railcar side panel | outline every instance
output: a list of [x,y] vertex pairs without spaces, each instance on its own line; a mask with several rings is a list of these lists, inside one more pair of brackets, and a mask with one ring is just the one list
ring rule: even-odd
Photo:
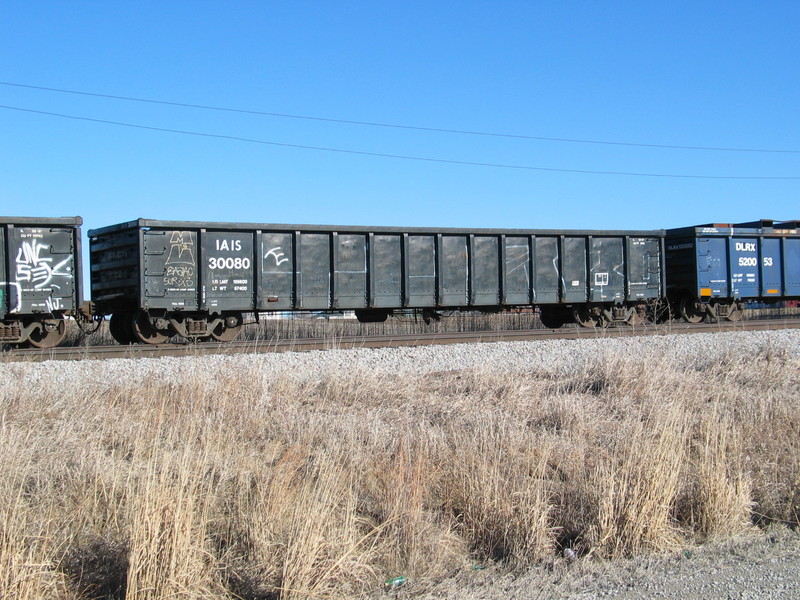
[[331,308],[331,258],[330,235],[322,233],[316,233],[300,232],[299,237],[299,242],[297,250],[297,258],[296,285],[298,292],[297,308],[322,310]]
[[696,296],[729,297],[728,274],[728,256],[726,239],[717,237],[701,237],[696,240],[697,274],[696,286],[693,291]]
[[40,313],[56,313],[75,310],[77,306],[78,283],[76,279],[76,246],[75,229],[54,227],[24,226],[9,228],[8,239],[9,243],[8,254],[12,279],[15,292],[14,312],[25,314]]
[[590,266],[589,273],[589,299],[593,302],[621,302],[625,300],[625,263],[623,249],[623,238],[619,237],[610,238],[600,237],[588,237]]
[[142,266],[142,294],[140,305],[144,309],[195,310],[199,309],[198,278],[198,235],[196,231],[176,230],[141,230]]
[[777,238],[763,238],[761,241],[761,271],[760,275],[761,287],[761,295],[765,297],[778,297],[783,293],[782,270],[781,239]]
[[583,303],[587,301],[588,293],[587,280],[588,276],[587,267],[587,239],[583,237],[563,236],[562,241],[563,249],[561,262],[563,291],[563,303]]
[[258,305],[260,310],[289,310],[296,307],[294,290],[295,268],[294,235],[288,232],[265,232],[261,234],[259,259],[261,266],[261,289],[257,291],[260,298]]
[[0,227],[0,319],[5,318],[9,310],[9,304],[8,306],[10,285],[8,276],[6,254],[5,228]]
[[759,238],[734,236],[728,239],[728,251],[732,297],[745,299],[756,298],[760,296],[759,267]]
[[378,234],[372,234],[372,242],[370,246],[370,254],[371,266],[370,273],[372,290],[371,297],[373,307],[381,308],[386,307],[399,307],[404,306],[403,295],[403,239],[401,235]]
[[438,235],[440,251],[438,255],[440,270],[440,291],[438,305],[459,307],[468,305],[468,291],[469,257],[466,236]]
[[404,272],[408,273],[405,285],[408,292],[406,306],[411,307],[436,307],[437,281],[437,270],[435,246],[435,235],[407,235],[407,264]]
[[499,240],[498,236],[484,236],[474,235],[470,237],[471,258],[470,267],[470,304],[476,306],[493,306],[501,303],[500,269],[500,261]]
[[531,238],[519,236],[502,236],[503,268],[503,280],[502,303],[510,305],[523,305],[531,302],[532,285],[531,270]]
[[783,238],[784,273],[785,289],[785,296],[800,297],[800,238]]
[[200,233],[202,242],[200,256],[202,262],[201,277],[201,297],[200,308],[208,310],[213,314],[228,310],[251,311],[255,307],[254,268],[254,245],[252,232],[232,232],[208,231]]
[[[560,292],[561,283],[560,264],[559,238],[554,236],[535,236],[533,240],[534,244],[534,276],[533,301],[538,304],[554,304],[561,301]],[[585,271],[583,280],[585,281]]]
[[367,307],[367,236],[363,234],[344,234],[333,233],[334,263],[334,290],[332,307],[336,309],[355,309]]
[[626,239],[627,271],[627,292],[626,296],[628,300],[651,300],[661,297],[662,289],[662,269],[661,238],[648,238],[630,237]]

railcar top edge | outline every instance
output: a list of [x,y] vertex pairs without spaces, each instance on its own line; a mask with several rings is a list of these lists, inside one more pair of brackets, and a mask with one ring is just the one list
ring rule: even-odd
[[736,224],[714,223],[669,229],[665,230],[668,237],[687,234],[691,235],[696,234],[722,236],[729,236],[739,234],[782,236],[789,235],[793,236],[800,234],[800,221],[796,220],[785,221],[763,220]]
[[4,225],[37,226],[45,225],[66,226],[79,226],[83,224],[83,220],[80,216],[70,217],[14,217],[2,216],[0,219],[0,224]]
[[359,226],[292,224],[184,221],[156,220],[140,218],[138,219],[88,231],[88,236],[93,237],[123,230],[138,228],[204,229],[209,230],[244,230],[295,231],[310,232],[375,233],[445,234],[466,235],[470,234],[485,235],[537,235],[604,236],[665,236],[665,229],[649,230],[588,230],[566,229],[533,229],[471,228]]

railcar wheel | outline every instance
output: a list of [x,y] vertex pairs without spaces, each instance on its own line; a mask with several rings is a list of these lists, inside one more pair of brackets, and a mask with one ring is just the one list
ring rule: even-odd
[[109,333],[116,342],[121,345],[129,345],[135,342],[131,326],[131,315],[127,313],[115,313],[111,315],[109,322]]
[[726,315],[725,319],[733,322],[740,321],[743,317],[743,312],[738,304],[734,302],[729,306],[727,315]]
[[163,343],[169,338],[168,334],[160,330],[156,329],[149,316],[145,310],[139,310],[131,316],[130,324],[134,340],[142,343],[151,344],[158,344]]
[[63,317],[59,317],[52,319],[46,319],[41,322],[42,327],[31,332],[28,340],[31,345],[37,348],[45,349],[54,347],[61,343],[64,339],[66,334],[66,323]]
[[241,313],[235,313],[225,317],[222,323],[218,324],[211,332],[211,337],[220,342],[231,342],[238,336],[242,329],[242,323],[243,319]]
[[687,295],[681,297],[679,305],[679,312],[682,319],[687,322],[692,323],[699,323],[704,319],[705,313],[698,305],[696,300]]
[[597,316],[594,315],[592,309],[587,305],[578,305],[573,308],[573,316],[575,321],[579,326],[587,328],[595,328],[598,324],[599,320]]

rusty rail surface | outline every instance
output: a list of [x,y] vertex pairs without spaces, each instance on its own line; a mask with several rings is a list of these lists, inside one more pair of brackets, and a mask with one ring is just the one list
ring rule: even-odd
[[516,330],[512,331],[394,334],[284,340],[252,340],[224,343],[214,342],[175,344],[116,346],[89,346],[59,347],[45,350],[33,349],[13,349],[2,353],[4,361],[75,360],[125,358],[155,358],[165,356],[199,356],[217,354],[259,353],[278,352],[302,352],[320,350],[434,345],[563,339],[596,339],[617,337],[677,334],[791,329],[800,328],[800,319],[790,319],[765,319],[729,322],[691,324],[680,322],[671,322],[667,324],[601,328],[595,329],[579,328]]

